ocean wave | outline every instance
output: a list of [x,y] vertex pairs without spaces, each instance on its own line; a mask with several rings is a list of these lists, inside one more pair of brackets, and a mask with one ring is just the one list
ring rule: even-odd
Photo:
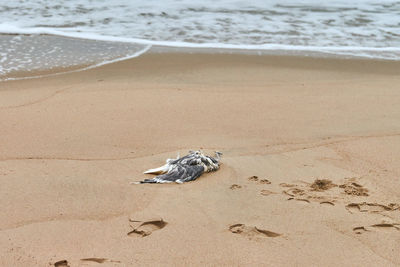
[[[390,53],[390,52],[394,53],[393,57],[383,56],[380,58],[389,59],[398,59],[400,51],[400,47],[375,47],[353,46],[310,46],[298,45],[276,44],[267,43],[265,44],[238,44],[216,43],[194,43],[178,41],[160,41],[126,37],[108,36],[94,33],[72,32],[66,32],[51,28],[35,27],[37,28],[24,28],[4,23],[0,25],[0,34],[43,35],[51,35],[90,40],[139,44],[144,45],[187,48],[204,48],[250,50],[277,50],[302,51],[328,53],[334,53],[336,52],[348,55],[372,57],[380,57],[376,53],[383,52]],[[369,55],[368,52],[374,53],[373,55]]]
[[399,47],[400,2],[395,0],[333,0],[329,1],[311,0],[300,1],[296,0],[254,0],[250,1],[212,0],[194,1],[190,0],[140,1],[115,0],[111,6],[107,1],[76,0],[64,1],[60,3],[48,0],[22,0],[6,2],[0,7],[0,23],[11,24],[11,29],[2,26],[4,32],[10,32],[13,27],[28,29],[28,32],[44,32],[56,34],[65,33],[92,33],[104,36],[121,37],[120,41],[124,41],[124,37],[147,41],[182,43],[199,44],[257,45],[274,44],[298,46],[325,47]]

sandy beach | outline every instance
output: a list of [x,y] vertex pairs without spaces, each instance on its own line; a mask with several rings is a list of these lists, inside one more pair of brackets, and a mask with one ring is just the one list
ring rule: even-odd
[[[73,266],[400,266],[400,62],[370,60],[198,53],[154,53],[85,71],[34,79],[0,82],[0,215],[0,266],[62,266],[61,260]],[[142,171],[164,164],[166,158],[184,154],[191,149],[201,149],[210,155],[217,150],[224,153],[220,171],[201,176],[197,181],[184,184],[154,185],[131,185],[130,182],[149,178]]]

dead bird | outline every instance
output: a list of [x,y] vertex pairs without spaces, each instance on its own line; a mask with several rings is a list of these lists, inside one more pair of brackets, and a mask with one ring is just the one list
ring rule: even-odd
[[150,169],[144,172],[144,174],[156,174],[157,176],[153,178],[144,180],[139,182],[133,182],[133,184],[150,183],[173,183],[171,182],[182,183],[187,182],[195,180],[199,177],[205,172],[210,172],[217,171],[220,166],[220,160],[223,153],[216,151],[215,153],[215,157],[208,156],[203,154],[200,150],[196,151],[189,151],[189,154],[183,157],[179,157],[179,156],[175,159],[167,159],[166,164],[158,168]]

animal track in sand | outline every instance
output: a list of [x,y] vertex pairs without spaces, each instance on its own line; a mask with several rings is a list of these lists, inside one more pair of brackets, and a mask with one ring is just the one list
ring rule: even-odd
[[267,179],[259,179],[259,177],[257,176],[252,176],[248,178],[249,181],[258,182],[261,184],[271,184],[271,182]]
[[371,203],[363,202],[361,203],[351,203],[347,205],[346,204],[346,208],[350,213],[359,212],[366,212],[377,213],[385,211],[389,211],[400,210],[400,206],[399,204],[391,203],[387,205],[385,205],[377,203]]
[[252,176],[247,179],[250,181],[258,181],[258,176]]
[[237,184],[232,184],[230,187],[231,190],[239,189],[243,187]]
[[138,221],[140,220],[129,219],[130,223],[131,222],[130,226],[132,229],[132,231],[128,232],[127,235],[131,235],[134,234],[143,237],[149,236],[153,231],[159,230],[165,227],[168,224],[161,218],[154,218],[152,219],[144,220]]
[[271,182],[267,179],[263,179],[259,181],[261,182],[259,183],[264,184],[271,184]]
[[244,224],[234,224],[229,227],[229,231],[235,234],[240,234],[238,235],[244,236],[250,239],[252,239],[258,237],[277,237],[282,235],[268,230],[260,229],[254,226],[247,226]]

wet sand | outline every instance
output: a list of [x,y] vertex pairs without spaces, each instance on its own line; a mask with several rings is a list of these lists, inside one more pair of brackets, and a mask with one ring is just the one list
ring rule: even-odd
[[[0,204],[0,266],[48,266],[65,259],[70,266],[194,265],[335,266],[400,266],[400,90],[400,63],[365,60],[317,59],[300,57],[202,54],[148,53],[137,58],[85,71],[37,79],[0,82]],[[131,181],[147,178],[142,171],[160,165],[168,158],[199,148],[210,154],[216,150],[224,152],[223,165],[218,172],[204,175],[194,182],[180,185],[129,185]]]

